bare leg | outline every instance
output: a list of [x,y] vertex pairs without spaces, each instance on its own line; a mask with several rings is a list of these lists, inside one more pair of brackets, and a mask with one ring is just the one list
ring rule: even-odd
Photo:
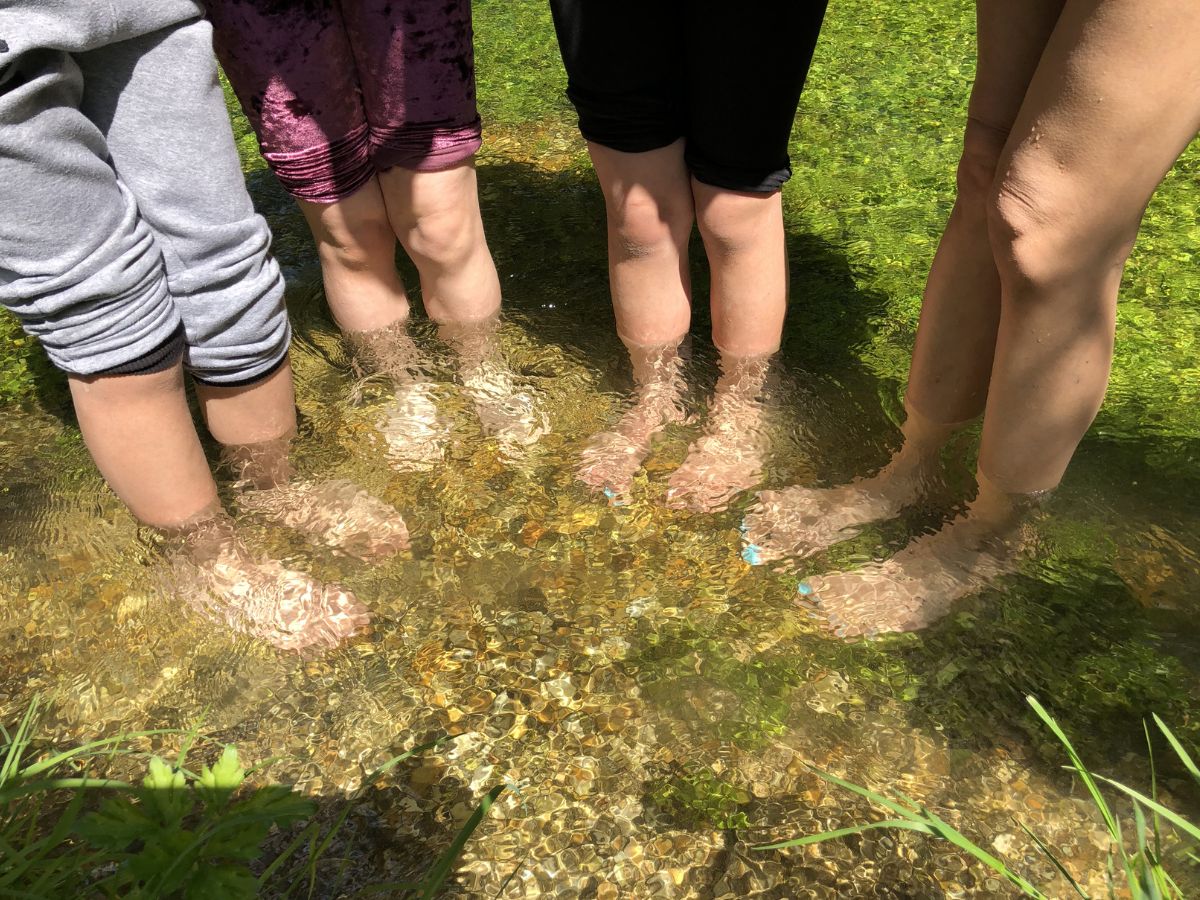
[[917,628],[947,611],[955,600],[1011,565],[1011,547],[1021,519],[1022,499],[1054,489],[1102,400],[1111,360],[1117,287],[1146,204],[1157,185],[1200,126],[1200,9],[1163,0],[1068,0],[1034,77],[1002,157],[989,216],[990,234],[1002,288],[1000,326],[988,394],[980,461],[980,495],[966,515],[929,538],[920,539],[875,571],[837,577],[814,587],[823,606],[851,628]]
[[345,336],[360,373],[380,374],[391,380],[396,398],[385,409],[378,428],[388,447],[388,454],[392,467],[400,471],[415,471],[428,469],[443,459],[449,431],[449,425],[441,420],[435,400],[436,388],[407,329],[407,320],[398,320],[390,325],[373,331],[350,333]]
[[294,477],[287,455],[296,425],[291,370],[286,363],[270,376],[250,386],[229,388],[197,384],[197,395],[210,432],[224,447],[225,459],[232,465],[240,487],[239,506],[298,530],[319,543],[365,560],[390,555],[408,546],[408,533],[398,512],[346,481],[306,481]]
[[[368,614],[351,595],[333,586],[320,586],[304,575],[251,559],[234,533],[232,524],[222,509],[185,399],[181,365],[154,374],[70,379],[71,392],[85,441],[104,477],[137,518],[176,537],[182,548],[173,560],[176,594],[227,624],[288,649],[333,644],[365,623]],[[218,415],[222,428],[241,420],[240,410],[224,408]],[[247,432],[264,436],[289,417],[275,409],[274,416],[264,429]],[[283,393],[274,383],[271,390]]]
[[585,451],[580,477],[586,484],[618,495],[628,490],[633,475],[649,452],[652,437],[668,423],[680,420],[683,385],[677,348],[690,327],[690,279],[687,252],[694,216],[690,179],[683,157],[682,140],[663,148],[641,153],[625,153],[592,143],[588,147],[606,201],[610,284],[618,333],[630,352],[636,385],[634,403],[614,429],[596,436]]
[[467,161],[448,169],[429,172],[419,172],[397,167],[385,171],[378,176],[391,227],[418,269],[426,313],[436,322],[472,322],[494,317],[500,309],[500,289],[498,277],[485,237],[478,201],[477,181],[473,161]]
[[897,456],[873,478],[829,490],[796,487],[766,494],[747,518],[747,561],[766,561],[784,555],[809,555],[855,533],[865,523],[892,516],[924,494],[936,475],[941,447],[955,429],[980,415],[986,402],[1000,315],[1000,279],[988,235],[988,205],[1001,153],[1062,8],[1062,1],[1021,0],[1005,4],[985,1],[978,4],[978,62],[957,176],[957,197],[927,280],[905,403],[910,416],[903,429],[904,442]]
[[298,200],[316,241],[328,303],[336,321],[342,329],[359,368],[391,378],[397,398],[387,409],[379,426],[394,466],[405,471],[425,468],[443,459],[447,429],[439,420],[431,383],[424,377],[418,351],[406,329],[411,307],[395,265],[397,241],[378,176],[347,198],[327,205]]
[[69,376],[70,390],[85,443],[105,480],[140,522],[162,529],[178,528],[204,515],[218,504],[216,488],[187,405],[181,364],[154,374],[88,377]]
[[737,192],[713,187],[692,179],[692,190],[695,200],[697,221],[711,269],[711,303],[714,343],[723,354],[733,358],[767,357],[779,350],[787,299],[787,262],[780,191],[767,193]]
[[409,314],[409,303],[395,266],[396,238],[392,230],[379,181],[373,178],[349,197],[329,204],[320,204],[302,200],[297,201],[316,241],[327,301],[336,323],[347,333],[374,332],[406,319]]
[[761,395],[771,357],[779,348],[787,302],[787,264],[780,193],[737,192],[713,187],[692,179],[698,224],[711,268],[711,304],[714,342],[721,351],[721,372],[702,437],[693,444],[682,466],[670,479],[668,503],[705,511],[720,509],[737,494],[758,482],[767,447],[763,429],[764,408]]
[[1001,489],[1012,492],[1043,491],[1055,487],[1102,401],[1111,362],[1117,288],[1146,206],[1155,188],[1200,127],[1200,7],[1163,0],[1069,0],[1007,143],[989,225],[1002,285],[1002,311],[980,454],[980,471]]
[[1013,4],[982,0],[977,5],[978,62],[957,176],[957,197],[927,280],[907,392],[908,405],[933,423],[963,423],[979,416],[986,401],[1000,316],[1000,280],[988,236],[988,208],[1001,154],[1062,9],[1063,1],[1021,0]]
[[690,324],[690,280],[687,251],[694,216],[690,180],[683,156],[682,140],[666,147],[642,153],[625,153],[589,142],[589,152],[606,201],[610,283],[618,333],[627,346],[652,347],[680,343]]
[[426,312],[441,328],[442,337],[459,353],[463,383],[476,408],[485,431],[496,436],[505,455],[513,455],[535,443],[549,426],[530,392],[519,387],[496,341],[501,292],[495,265],[487,245],[479,206],[477,182],[473,159],[444,170],[423,173],[396,167],[379,175],[392,227],[419,270]]

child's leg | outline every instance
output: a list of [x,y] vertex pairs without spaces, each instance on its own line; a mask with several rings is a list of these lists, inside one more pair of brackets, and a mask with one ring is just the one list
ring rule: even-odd
[[338,325],[349,334],[377,332],[408,316],[408,300],[395,268],[395,241],[371,158],[371,136],[360,94],[359,76],[346,27],[337,4],[291,6],[257,0],[216,0],[205,5],[214,27],[214,43],[228,78],[257,134],[265,159],[286,190],[296,198],[316,241],[327,301]]
[[395,265],[396,237],[392,229],[378,178],[374,177],[350,196],[327,203],[318,203],[301,199],[297,201],[316,242],[326,298],[335,321],[345,333],[376,333],[407,318],[409,314],[408,299]]
[[677,346],[689,329],[691,309],[688,245],[694,218],[690,180],[684,160],[684,143],[679,140],[663,148],[634,153],[614,150],[593,142],[588,147],[606,203],[610,283],[618,334],[627,345],[638,347]]
[[[824,0],[776,0],[752,17],[731,12],[727,4],[706,0],[690,5],[686,17],[687,135],[686,160],[691,173],[697,221],[710,266],[713,340],[722,354],[722,372],[703,437],[694,443],[684,463],[672,478],[669,496],[674,503],[700,509],[716,509],[758,480],[766,447],[762,427],[764,409],[760,390],[767,374],[766,359],[779,349],[787,300],[787,262],[780,189],[791,173],[786,147],[824,14]],[[761,28],[764,15],[772,22],[771,29]]]
[[476,109],[470,3],[466,0],[411,0],[401,9],[390,3],[367,0],[342,7],[346,41],[357,71],[365,118],[370,124],[370,153],[389,225],[419,269],[426,312],[437,322],[479,321],[495,315],[500,305],[500,286],[483,231],[473,157],[480,145],[480,120]]
[[787,300],[787,265],[780,192],[735,192],[692,180],[698,224],[710,266],[713,341],[721,352],[721,371],[703,435],[690,449],[687,458],[670,479],[668,502],[706,511],[722,508],[734,495],[758,482],[767,446],[762,426],[764,410],[762,392],[771,356],[779,349]]
[[735,495],[753,486],[760,479],[768,442],[765,431],[766,387],[771,361],[771,356],[739,357],[723,352],[720,358],[721,371],[709,407],[703,434],[693,442],[683,463],[670,477],[667,498],[668,505],[702,511],[714,511],[724,508]]
[[711,298],[713,341],[722,354],[737,358],[773,355],[779,348],[787,302],[787,259],[780,192],[731,191],[694,180],[692,186],[696,204],[697,222],[711,270]]
[[[291,516],[288,503],[312,507],[310,492],[284,492],[291,474],[286,451],[296,423],[291,374],[286,362],[288,330],[282,299],[283,283],[277,266],[267,253],[270,237],[265,221],[253,211],[238,164],[210,49],[211,29],[207,22],[199,22],[85,55],[83,65],[89,89],[85,106],[105,131],[114,165],[137,199],[142,216],[162,237],[167,280],[189,335],[188,362],[211,433],[227,448],[245,489],[276,489],[279,501],[264,508],[325,543],[362,545],[357,535],[371,530],[402,531],[394,510],[358,505],[351,512],[337,504]],[[263,508],[258,498],[246,502]]]
[[688,245],[693,223],[693,204],[688,173],[683,158],[683,141],[676,141],[665,147],[639,152],[622,152],[591,141],[588,146],[606,202],[610,286],[618,334],[629,350],[635,383],[634,401],[612,430],[596,436],[585,451],[579,478],[589,485],[618,494],[624,493],[649,452],[651,439],[668,423],[683,419],[682,401],[685,388],[678,349],[690,326],[691,305]]
[[585,452],[580,476],[586,483],[621,494],[649,452],[651,439],[667,422],[680,420],[684,385],[678,348],[690,325],[692,299],[687,249],[695,217],[683,139],[686,128],[684,32],[675,6],[619,0],[598,4],[583,0],[551,0],[560,51],[568,74],[568,95],[579,115],[580,131],[586,140],[606,204],[610,286],[618,334],[629,350],[636,387],[633,402],[613,429],[597,436]]
[[0,88],[0,208],[17,213],[0,217],[0,303],[17,315],[28,332],[38,337],[55,365],[66,371],[84,438],[106,480],[139,520],[161,527],[177,527],[212,509],[217,494],[187,407],[179,362],[183,347],[179,316],[168,293],[155,236],[138,214],[135,199],[123,189],[106,160],[107,150],[103,136],[78,107],[85,86],[78,65],[69,54],[46,51],[12,60],[6,84]]
[[156,373],[107,376],[68,376],[71,394],[79,425],[90,454],[107,482],[139,521],[158,528],[176,530],[213,515],[220,507],[209,466],[195,430],[184,392],[182,366],[177,362],[170,368]]
[[417,171],[396,166],[379,173],[378,178],[389,221],[394,232],[418,269],[426,312],[435,322],[476,322],[494,317],[500,309],[500,287],[497,272],[486,242],[479,206],[476,175],[473,163],[468,159],[446,169],[435,171]]

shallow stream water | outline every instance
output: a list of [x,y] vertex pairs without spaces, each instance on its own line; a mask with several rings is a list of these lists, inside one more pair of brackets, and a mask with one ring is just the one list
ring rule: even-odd
[[[1096,814],[1060,767],[1066,759],[1023,702],[1035,693],[1067,728],[1094,769],[1144,787],[1149,782],[1140,718],[1157,711],[1193,746],[1200,728],[1200,479],[1200,443],[1183,429],[1128,413],[1103,416],[1037,526],[1034,559],[924,633],[865,643],[840,642],[794,604],[799,577],[880,559],[958,510],[971,491],[974,433],[948,448],[945,496],[790,570],[748,567],[739,556],[739,524],[748,496],[718,515],[665,509],[663,487],[698,427],[668,428],[625,506],[613,507],[575,481],[580,449],[618,416],[632,383],[608,310],[602,203],[569,131],[531,127],[520,135],[494,131],[480,165],[484,216],[505,289],[504,353],[551,421],[551,432],[517,460],[481,434],[432,327],[413,329],[439,380],[438,404],[453,428],[446,464],[424,473],[396,473],[376,428],[390,395],[378,385],[359,392],[346,349],[324,310],[318,273],[302,220],[263,172],[250,174],[251,189],[275,230],[296,330],[293,358],[302,426],[293,457],[304,476],[350,478],[401,510],[413,535],[413,552],[372,566],[317,550],[284,529],[242,521],[253,547],[353,590],[376,614],[368,633],[314,659],[281,654],[208,625],[158,592],[155,549],[97,476],[57,390],[0,418],[0,720],[12,721],[36,692],[49,702],[44,734],[61,742],[140,728],[194,727],[252,760],[278,759],[265,773],[337,804],[375,766],[404,749],[446,733],[460,736],[359,797],[337,854],[354,862],[341,889],[412,877],[428,866],[492,785],[509,786],[467,847],[454,890],[477,897],[1009,897],[1011,889],[945,843],[889,831],[781,853],[756,851],[750,845],[878,819],[877,811],[816,777],[810,765],[878,789],[903,789],[1057,894],[1064,888],[1021,830],[1023,822],[1099,889],[1107,846]],[[861,249],[830,244],[789,212],[793,308],[771,386],[773,444],[763,485],[836,484],[880,467],[898,443],[901,384],[863,359],[905,354],[912,334],[886,334],[885,298],[863,289],[855,267]],[[701,413],[717,372],[703,311],[706,277],[696,266],[697,317],[687,363],[691,411]],[[1160,785],[1171,803],[1197,808],[1169,767]],[[322,890],[337,895],[335,860]]]
[[[412,554],[371,566],[315,550],[285,530],[244,521],[254,547],[354,590],[377,616],[369,633],[320,658],[300,659],[218,631],[155,592],[157,563],[150,543],[100,481],[67,417],[32,409],[0,420],[2,456],[0,714],[10,721],[35,691],[50,699],[47,734],[62,741],[126,729],[193,726],[257,759],[280,757],[268,774],[333,800],[391,754],[435,735],[462,734],[360,800],[354,818],[355,884],[413,875],[437,852],[489,787],[510,785],[464,855],[457,888],[469,896],[691,897],[1004,896],[1008,889],[946,844],[886,832],[786,853],[752,851],[748,845],[872,819],[868,806],[816,778],[810,764],[874,787],[899,787],[1048,884],[1052,877],[1016,824],[1024,822],[1082,872],[1101,873],[1105,844],[1094,813],[1058,767],[1063,760],[1021,701],[1033,691],[1064,719],[1098,769],[1144,783],[1138,717],[1154,709],[1193,735],[1200,643],[1194,628],[1200,527],[1195,480],[1164,483],[1161,472],[1187,469],[1196,449],[1147,436],[1092,437],[1040,525],[1036,559],[924,634],[856,645],[838,642],[794,605],[798,574],[869,561],[942,520],[969,494],[970,435],[947,452],[950,489],[943,500],[809,561],[799,573],[748,567],[738,555],[741,500],[727,512],[700,516],[663,507],[664,476],[680,461],[696,426],[674,426],[657,446],[627,506],[614,507],[577,484],[573,471],[587,438],[613,421],[631,386],[621,348],[609,330],[598,202],[588,181],[494,156],[482,167],[483,194],[506,289],[505,354],[550,418],[553,431],[521,459],[507,459],[474,422],[431,327],[413,329],[443,383],[438,402],[454,426],[446,465],[425,473],[393,473],[375,427],[389,394],[369,389],[353,404],[354,372],[322,305],[301,222],[266,179],[253,179],[260,204],[272,214],[297,326],[293,358],[303,423],[294,456],[302,474],[351,478],[399,508],[415,537]],[[897,387],[834,352],[822,357],[784,351],[772,383],[774,444],[765,484],[834,483],[881,464],[896,443]],[[808,279],[854,289],[836,248],[793,232],[793,291],[802,295]],[[701,411],[716,365],[700,324],[687,363],[694,412]],[[788,347],[804,346],[794,317]]]

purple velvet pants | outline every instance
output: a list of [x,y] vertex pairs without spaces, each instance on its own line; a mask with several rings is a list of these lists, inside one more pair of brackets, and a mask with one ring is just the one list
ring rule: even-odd
[[209,0],[206,5],[215,30],[215,46],[222,65],[258,137],[264,157],[288,193],[305,200],[326,203],[348,197],[378,172],[398,165],[423,172],[447,168],[473,155],[480,145],[480,122],[476,106],[470,0]]

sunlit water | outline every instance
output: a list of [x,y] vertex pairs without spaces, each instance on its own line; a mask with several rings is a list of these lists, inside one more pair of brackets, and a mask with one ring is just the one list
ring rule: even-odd
[[[689,897],[1008,896],[1008,888],[946,844],[890,831],[788,852],[754,852],[749,845],[871,820],[871,808],[814,776],[810,764],[876,788],[903,789],[1046,885],[1055,877],[1018,825],[1024,822],[1098,888],[1107,846],[1094,813],[1058,766],[1065,760],[1025,708],[1023,694],[1036,693],[1064,719],[1098,770],[1146,785],[1139,717],[1155,710],[1184,730],[1196,716],[1200,642],[1195,634],[1200,533],[1194,447],[1112,422],[1092,435],[1038,528],[1037,557],[925,634],[845,645],[795,605],[798,577],[881,558],[959,509],[970,488],[972,435],[949,448],[946,496],[791,570],[749,567],[740,559],[738,526],[748,496],[723,513],[700,516],[663,507],[665,481],[698,431],[695,423],[668,428],[625,506],[613,507],[578,484],[573,473],[589,437],[615,421],[632,384],[608,311],[601,208],[587,173],[543,170],[497,158],[482,169],[485,216],[504,281],[508,315],[501,338],[509,363],[548,416],[552,431],[517,459],[483,435],[432,327],[413,328],[439,384],[434,398],[451,432],[445,463],[423,472],[395,472],[377,428],[392,398],[383,385],[357,386],[346,349],[323,311],[303,223],[262,176],[252,184],[277,233],[297,332],[293,355],[302,430],[293,455],[302,475],[351,479],[402,511],[413,537],[413,552],[373,566],[315,549],[288,530],[242,521],[254,548],[351,589],[375,611],[374,627],[340,650],[307,660],[220,632],[155,591],[159,567],[152,544],[102,484],[68,420],[32,410],[2,417],[0,717],[10,722],[37,691],[49,701],[46,735],[63,741],[133,729],[194,726],[255,760],[279,757],[267,774],[335,802],[395,752],[443,734],[460,734],[358,801],[340,854],[355,860],[344,887],[413,877],[437,855],[489,787],[510,786],[466,849],[456,888],[468,896]],[[770,385],[772,449],[764,485],[833,484],[879,467],[896,444],[899,385],[874,378],[854,359],[871,311],[825,318],[804,307],[809,288],[854,290],[838,250],[796,231],[791,234],[794,307],[784,351]],[[691,412],[702,413],[717,370],[700,310],[687,362]]]

